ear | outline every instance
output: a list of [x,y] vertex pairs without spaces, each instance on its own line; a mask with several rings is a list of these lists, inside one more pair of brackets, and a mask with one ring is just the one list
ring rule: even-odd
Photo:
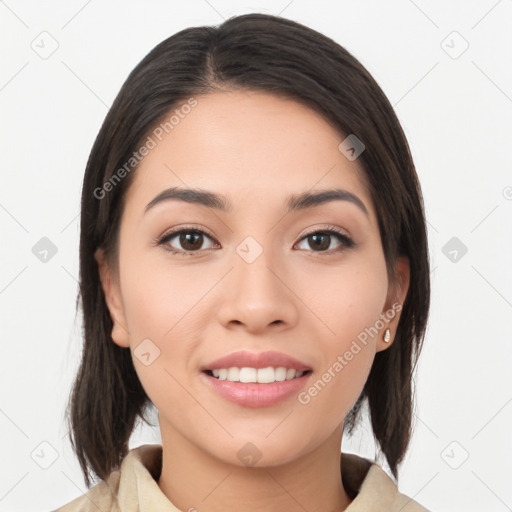
[[[395,281],[389,283],[388,292],[384,308],[380,317],[384,324],[383,328],[379,331],[376,347],[378,352],[389,348],[394,341],[403,306],[408,292],[410,281],[410,268],[409,259],[404,256],[397,258],[395,266]],[[388,342],[384,341],[386,328],[390,330],[390,338]]]
[[99,275],[105,298],[113,324],[111,336],[113,341],[118,345],[124,348],[129,347],[129,334],[126,325],[126,321],[121,296],[118,277],[110,266],[102,248],[99,248],[95,251],[94,256],[98,264]]

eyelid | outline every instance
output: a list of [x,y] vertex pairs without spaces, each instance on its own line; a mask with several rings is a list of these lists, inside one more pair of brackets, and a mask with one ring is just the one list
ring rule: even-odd
[[351,239],[351,237],[347,231],[340,227],[336,225],[330,224],[325,224],[320,227],[316,226],[312,228],[307,230],[304,234],[301,235],[300,240],[307,236],[320,232],[330,231],[334,231],[339,234],[344,235],[346,238]]
[[181,226],[177,226],[166,231],[155,239],[155,242],[161,241],[163,239],[172,234],[176,234],[182,232],[196,231],[201,232],[207,235],[218,243],[214,235],[207,229],[199,225],[189,224]]

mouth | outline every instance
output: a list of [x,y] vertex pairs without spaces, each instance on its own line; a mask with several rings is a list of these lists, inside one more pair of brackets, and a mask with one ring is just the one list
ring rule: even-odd
[[314,368],[286,354],[273,351],[254,353],[246,351],[239,351],[216,360],[200,368],[202,381],[215,395],[239,406],[252,408],[276,406],[298,394],[308,383]]
[[288,368],[283,366],[275,367],[271,366],[260,368],[246,366],[244,367],[239,367],[219,368],[202,371],[207,375],[220,381],[225,381],[237,383],[246,383],[269,384],[276,382],[281,382],[299,379],[304,376],[310,374],[313,370],[297,370],[294,368]]

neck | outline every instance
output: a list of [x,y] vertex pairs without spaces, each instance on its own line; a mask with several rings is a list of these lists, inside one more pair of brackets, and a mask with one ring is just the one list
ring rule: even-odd
[[238,511],[250,504],[250,509],[265,512],[298,511],[338,512],[345,510],[351,501],[344,489],[341,477],[340,452],[342,429],[337,430],[317,449],[286,464],[269,467],[250,467],[228,464],[199,449],[174,430],[170,432],[162,428],[162,440],[163,450],[162,469],[158,484],[163,493],[178,509],[188,512],[225,512]]

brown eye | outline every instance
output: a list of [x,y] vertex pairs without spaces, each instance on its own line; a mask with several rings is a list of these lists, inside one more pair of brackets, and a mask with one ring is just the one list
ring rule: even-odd
[[[354,246],[354,242],[346,235],[336,230],[324,230],[311,233],[302,238],[299,243],[307,242],[308,247],[305,247],[306,250],[311,250],[314,252],[327,252],[331,248],[333,252]],[[337,243],[336,247],[331,247],[334,238]]]
[[[182,229],[166,234],[158,243],[158,245],[163,245],[165,248],[173,253],[182,253],[199,252],[202,250],[213,248],[215,244],[212,238],[203,231],[195,229]],[[210,240],[210,245],[206,247],[202,246]]]
[[187,233],[183,233],[179,235],[179,241],[181,245],[184,250],[195,250],[200,249],[203,243],[203,235],[198,232],[189,232]]
[[331,241],[331,236],[323,233],[315,234],[308,236],[310,248],[317,249],[323,251],[328,249],[330,245]]

